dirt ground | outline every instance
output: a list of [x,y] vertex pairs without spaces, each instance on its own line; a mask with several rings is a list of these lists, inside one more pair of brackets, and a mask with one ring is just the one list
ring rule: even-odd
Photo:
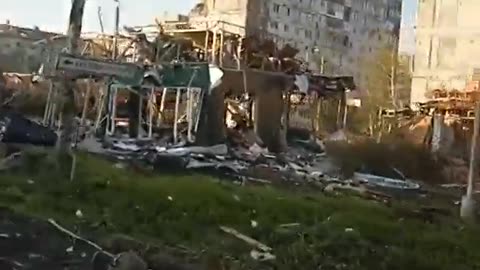
[[24,216],[15,213],[3,207],[0,211],[0,269],[5,270],[23,269],[46,270],[62,270],[66,269],[75,270],[92,269],[91,259],[96,250],[79,241],[75,241],[65,234],[61,232],[47,222]]

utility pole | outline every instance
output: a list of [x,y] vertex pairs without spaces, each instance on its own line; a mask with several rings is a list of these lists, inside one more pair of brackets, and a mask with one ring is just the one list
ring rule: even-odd
[[480,118],[480,102],[476,102],[475,114],[474,127],[470,149],[469,175],[468,176],[467,192],[465,196],[462,197],[460,213],[462,219],[467,222],[475,223],[476,207],[476,203],[473,197],[474,185],[474,180],[477,172],[476,167],[477,143],[479,138]]
[[[65,77],[61,84],[60,90],[61,94],[60,98],[58,102],[62,113],[62,121],[61,125],[63,130],[60,133],[58,144],[58,154],[71,154],[71,141],[74,130],[73,121],[74,123],[75,105],[75,83],[74,79]],[[72,54],[77,54],[80,38],[84,11],[86,0],[72,0],[72,5],[70,13],[69,22],[67,33],[67,53]]]
[[119,30],[120,12],[120,4],[119,0],[114,0],[115,4],[116,2],[115,17],[115,27],[113,43],[113,52],[112,59],[115,61],[118,55],[118,42]]

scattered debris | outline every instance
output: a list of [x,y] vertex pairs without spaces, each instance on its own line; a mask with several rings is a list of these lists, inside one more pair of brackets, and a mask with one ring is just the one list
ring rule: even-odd
[[145,261],[136,254],[135,252],[129,251],[130,252],[125,252],[118,255],[114,260],[112,270],[146,270],[149,268],[148,267]]
[[5,234],[9,234],[9,238],[1,238],[0,245],[0,269],[91,269],[91,257],[96,249],[82,241],[72,241],[71,236],[58,229],[47,222],[22,215],[16,213],[6,209],[0,209],[0,231]]
[[83,238],[77,235],[61,226],[52,219],[49,219],[48,222],[57,229],[73,238],[78,240],[84,242],[89,245],[113,258],[115,258],[115,255],[103,250],[100,246],[89,240]]
[[276,256],[268,252],[260,252],[256,250],[252,250],[250,253],[250,255],[254,260],[261,261],[266,261],[275,260],[276,258]]
[[243,241],[254,247],[259,250],[263,251],[264,252],[269,252],[273,250],[273,249],[258,241],[235,230],[235,229],[223,226],[220,226],[220,229],[224,232],[228,234],[230,234]]
[[22,153],[20,152],[16,152],[12,154],[5,158],[0,160],[0,171],[9,170],[13,169],[22,165]]
[[390,189],[397,189],[407,191],[418,191],[420,188],[420,184],[419,184],[407,179],[403,180],[399,179],[394,179],[386,177],[375,175],[356,172],[353,177],[353,181],[357,181],[360,183],[364,183],[370,186],[372,186]]
[[282,224],[278,227],[285,228],[298,227],[302,225],[299,223],[289,223],[287,224]]
[[78,209],[75,213],[75,215],[79,218],[83,218],[83,214],[81,210]]

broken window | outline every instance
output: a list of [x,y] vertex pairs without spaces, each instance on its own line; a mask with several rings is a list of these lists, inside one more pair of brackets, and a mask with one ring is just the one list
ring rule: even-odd
[[280,5],[276,4],[273,5],[273,10],[275,13],[279,13],[280,7]]
[[309,30],[305,30],[305,36],[306,38],[310,38],[311,40],[312,36],[312,32]]
[[343,45],[346,47],[348,47],[349,43],[349,37],[347,36],[345,36],[343,41]]
[[278,22],[271,22],[271,27],[274,29],[278,29]]
[[439,39],[439,44],[437,52],[437,65],[438,67],[449,68],[453,68],[455,65],[455,57],[457,44],[455,38],[447,37],[443,37]]
[[344,12],[344,19],[347,23],[348,22],[350,21],[351,13],[351,8],[349,7],[345,7]]

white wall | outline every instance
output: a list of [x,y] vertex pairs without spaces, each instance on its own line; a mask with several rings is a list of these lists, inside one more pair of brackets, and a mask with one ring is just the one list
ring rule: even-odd
[[480,55],[480,0],[432,0],[430,1],[421,1],[419,4],[414,76],[412,84],[412,103],[423,102],[427,100],[426,93],[437,88],[464,90],[473,68],[480,67],[480,58],[475,56]]

